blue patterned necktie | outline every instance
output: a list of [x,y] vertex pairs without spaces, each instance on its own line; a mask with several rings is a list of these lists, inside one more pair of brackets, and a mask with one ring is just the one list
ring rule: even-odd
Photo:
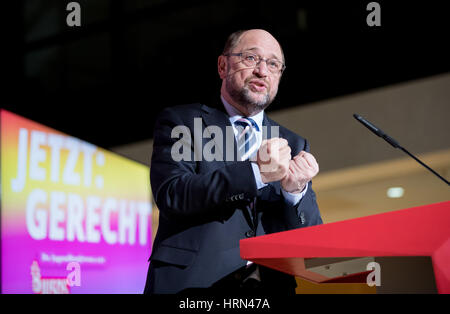
[[[237,141],[238,145],[238,155],[241,161],[247,160],[258,148],[257,144],[258,144],[256,132],[259,132],[259,128],[256,122],[252,119],[247,117],[243,117],[234,122],[238,131],[238,137]],[[249,213],[252,227],[253,236],[255,237],[258,223],[258,217],[256,213],[255,202],[256,204],[256,196],[254,200],[249,203],[247,207]],[[257,265],[256,265],[255,269],[248,277],[244,279],[244,282],[251,278],[252,278],[258,281],[261,281],[259,273],[259,269]],[[252,262],[247,262],[247,268],[251,267]]]
[[257,137],[256,132],[260,130],[256,122],[252,118],[243,117],[234,122],[238,131],[238,136],[237,140],[238,148],[238,156],[241,161],[247,160],[257,149]]

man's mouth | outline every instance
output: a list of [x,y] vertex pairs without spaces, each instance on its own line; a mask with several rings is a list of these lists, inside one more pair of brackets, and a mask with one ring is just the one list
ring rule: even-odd
[[257,80],[251,80],[248,84],[253,91],[259,92],[263,92],[267,90],[267,84],[265,82]]

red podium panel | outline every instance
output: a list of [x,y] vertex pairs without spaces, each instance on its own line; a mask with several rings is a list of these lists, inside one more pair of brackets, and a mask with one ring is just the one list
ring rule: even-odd
[[407,256],[431,256],[438,293],[450,293],[450,201],[439,203],[406,209],[349,220],[288,231],[247,239],[240,241],[241,258],[287,273],[319,282],[324,282],[330,279],[318,274],[307,272],[304,265],[304,258],[349,257]]

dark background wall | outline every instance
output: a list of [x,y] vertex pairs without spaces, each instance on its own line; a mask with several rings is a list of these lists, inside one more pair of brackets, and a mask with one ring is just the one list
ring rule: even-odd
[[215,0],[211,1],[135,0],[78,0],[81,7],[81,27],[69,28],[66,23],[66,5],[71,1],[51,0],[29,0],[3,2],[1,12],[3,57],[1,61],[3,81],[0,96],[0,106],[16,113],[103,147],[110,147],[151,138],[157,113],[167,106],[193,102],[213,103],[218,101],[220,84],[216,69],[217,58],[229,33],[239,29],[263,28],[271,32],[280,42],[285,52],[287,68],[282,79],[278,97],[268,110],[291,107],[450,71],[448,40],[450,33],[445,2],[376,1],[381,5],[381,27],[369,27],[366,23],[368,1],[264,1]]

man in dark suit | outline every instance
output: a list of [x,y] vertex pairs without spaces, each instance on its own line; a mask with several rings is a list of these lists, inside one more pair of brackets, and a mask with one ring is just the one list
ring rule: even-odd
[[159,226],[153,246],[145,293],[176,293],[195,288],[211,288],[217,291],[254,286],[275,291],[293,292],[296,286],[294,278],[250,263],[240,258],[239,249],[239,240],[255,236],[314,225],[322,223],[315,196],[311,186],[311,180],[319,171],[315,158],[309,152],[309,145],[306,140],[276,123],[265,115],[264,110],[274,100],[285,64],[283,52],[275,37],[263,30],[248,30],[234,33],[229,37],[223,53],[218,59],[218,72],[222,81],[220,105],[212,106],[197,104],[168,108],[160,115],[155,128],[151,172],[151,186],[156,203],[160,211]]

